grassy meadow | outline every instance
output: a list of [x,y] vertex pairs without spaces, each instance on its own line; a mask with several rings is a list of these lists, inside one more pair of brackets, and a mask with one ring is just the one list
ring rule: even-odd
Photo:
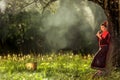
[[[0,80],[92,80],[92,75],[94,74],[95,70],[91,69],[90,66],[91,62],[93,58],[93,57],[89,55],[84,57],[79,54],[78,55],[74,55],[70,52],[71,53],[61,54],[56,54],[54,53],[42,55],[38,54],[37,56],[34,56],[34,54],[24,55],[23,54],[15,55],[16,54],[11,55],[9,54],[5,56],[0,56]],[[95,80],[120,80],[120,74],[119,70],[115,71],[114,71],[109,75],[105,77],[96,78]],[[37,62],[37,69],[35,70],[30,69],[26,68],[25,64],[30,62]]]

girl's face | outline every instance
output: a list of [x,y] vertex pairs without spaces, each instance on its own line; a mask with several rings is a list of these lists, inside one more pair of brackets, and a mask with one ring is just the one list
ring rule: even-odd
[[105,26],[101,25],[100,29],[101,27],[101,31],[103,31],[103,32],[107,30],[107,28]]

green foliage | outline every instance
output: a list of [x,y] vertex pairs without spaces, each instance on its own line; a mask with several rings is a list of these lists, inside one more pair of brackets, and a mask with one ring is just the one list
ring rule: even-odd
[[[92,80],[91,78],[95,71],[90,68],[90,64],[92,59],[93,58],[89,55],[85,57],[83,57],[80,55],[74,55],[71,53],[67,53],[63,55],[59,54],[51,53],[53,54],[47,55],[49,54],[43,55],[39,55],[36,57],[32,55],[34,54],[26,55],[21,54],[17,55],[13,54],[14,55],[0,56],[0,78],[3,80],[24,80],[22,79],[29,80],[47,80],[45,79],[52,80],[85,80]],[[112,74],[106,77],[102,77],[97,79],[98,80],[119,80],[120,76],[119,75],[120,73],[113,71]],[[33,71],[27,70],[25,66],[25,64],[29,62],[34,62],[32,61],[37,61],[37,70]]]
[[[53,35],[52,37],[55,38],[54,40],[53,38],[53,44],[55,45],[55,49],[59,49],[61,42],[66,42],[62,44],[63,47],[65,44],[66,43],[68,45],[63,48],[68,48],[72,49],[76,52],[80,52],[85,54],[86,56],[86,53],[92,53],[92,51],[95,52],[96,46],[94,43],[95,43],[95,40],[91,40],[89,39],[91,35],[87,35],[88,37],[86,38],[84,34],[85,32],[84,30],[79,31],[78,27],[81,23],[79,22],[84,22],[80,20],[74,25],[70,25],[71,28],[71,26],[73,27],[69,30],[63,31],[65,28],[66,24],[64,24],[62,29],[61,25],[57,28],[52,29],[51,26],[53,26],[54,25],[48,26],[47,26],[44,24],[51,23],[46,19],[49,18],[51,15],[51,13],[55,13],[57,10],[58,9],[63,7],[64,8],[64,1],[58,0],[17,0],[8,0],[7,8],[5,14],[0,13],[0,53],[2,53],[7,54],[8,52],[15,53],[21,52],[26,53],[32,52],[35,53],[41,53],[45,52],[50,51],[51,47],[51,44],[49,44],[49,42],[51,43],[52,41],[48,40],[49,39],[45,36],[50,33],[55,34],[54,31],[60,33],[58,34],[60,35]],[[76,3],[74,4],[73,5],[74,0],[67,3],[68,4],[70,3],[71,5],[65,5],[68,7],[67,9],[70,9],[74,11]],[[64,34],[62,33],[64,33],[65,39],[68,39],[64,41],[57,41],[59,40],[64,37],[57,38],[59,39],[57,40],[54,36],[61,36],[60,34]],[[56,23],[57,25],[53,27],[58,27],[58,26],[57,21],[59,24],[59,19],[55,20],[55,22],[51,17],[50,20],[53,20],[53,23],[50,24],[52,24]],[[92,33],[91,28],[87,30],[88,33]],[[47,32],[41,31],[46,29],[48,28],[48,29],[50,28],[50,30],[46,31]],[[62,16],[63,15],[65,14],[64,9],[63,10]],[[60,19],[63,21],[64,21],[64,17]],[[57,15],[57,14],[52,14],[52,16],[53,16]],[[69,19],[71,19],[73,22],[72,17],[71,18],[67,18]],[[61,29],[61,31],[56,31],[59,29]],[[44,12],[45,13],[41,14],[43,10]],[[56,43],[59,42],[58,46]],[[70,10],[67,11],[68,14]],[[68,17],[72,15],[70,15],[66,16]],[[58,18],[60,17],[58,14],[58,17]],[[50,37],[51,39],[51,36],[48,35]],[[59,14],[59,9],[58,12]],[[67,21],[66,23],[68,24]],[[56,42],[54,41],[55,40],[56,40]],[[66,13],[65,15],[67,15]],[[68,21],[67,19],[66,20]],[[66,32],[67,31],[69,32]],[[94,36],[94,33],[93,34]]]
[[[9,51],[12,52],[25,52],[27,53],[31,51],[32,52],[43,52],[40,50],[44,50],[41,48],[43,48],[44,40],[44,36],[42,36],[42,32],[40,30],[42,27],[42,22],[41,24],[42,17],[40,13],[36,11],[31,11],[27,12],[23,11],[25,12],[21,12],[17,14],[6,14],[2,15],[3,18],[1,20],[2,22],[0,29],[1,27],[0,31],[1,29],[0,36],[1,37],[0,40],[1,52]],[[6,22],[8,23],[5,23]]]
[[[42,24],[41,21],[43,17],[43,14],[40,13],[43,11],[43,8],[49,10],[54,10],[55,6],[54,2],[57,0],[52,0],[48,1],[40,0],[8,0],[6,5],[6,9],[5,13],[1,13],[0,11],[0,49],[1,47],[0,53],[15,52],[15,53],[20,52],[26,53],[33,52],[41,52],[45,51],[44,48],[45,50],[44,36],[43,36],[41,31],[39,30],[42,28]],[[47,9],[48,8],[50,9]]]

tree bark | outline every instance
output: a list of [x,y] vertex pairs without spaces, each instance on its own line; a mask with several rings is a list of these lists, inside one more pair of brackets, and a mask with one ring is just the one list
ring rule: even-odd
[[120,0],[90,0],[88,1],[92,1],[96,3],[102,7],[103,8],[108,19],[109,27],[109,32],[110,30],[112,41],[111,39],[111,44],[109,52],[108,56],[109,54],[109,61],[107,62],[112,62],[113,64],[112,65],[116,67],[120,67],[120,52],[119,54],[120,50],[120,46],[119,48],[120,43],[120,39],[119,41],[120,35],[120,22],[119,24],[120,20]]

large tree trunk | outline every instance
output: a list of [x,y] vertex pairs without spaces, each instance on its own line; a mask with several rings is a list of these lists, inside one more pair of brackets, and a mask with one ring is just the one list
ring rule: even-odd
[[[111,44],[109,52],[109,58],[113,59],[112,60],[112,62],[113,64],[111,65],[115,66],[120,67],[120,49],[119,44],[120,46],[120,39],[119,41],[120,35],[120,22],[119,24],[120,20],[120,0],[90,0],[88,1],[92,1],[98,4],[103,8],[108,19],[109,25],[109,30],[112,36]],[[111,61],[110,59],[109,61]]]

